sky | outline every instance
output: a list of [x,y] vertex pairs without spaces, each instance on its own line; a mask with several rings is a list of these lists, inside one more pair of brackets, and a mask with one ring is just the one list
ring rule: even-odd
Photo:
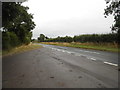
[[36,3],[35,0],[28,0],[28,1],[23,3],[24,6],[28,6],[29,8],[28,13],[32,13],[34,18],[33,21],[35,22],[36,26],[34,30],[33,31],[33,38],[37,39],[40,34],[43,34],[49,37],[53,38],[59,36],[71,36],[85,34],[96,34],[109,33],[111,32],[110,27],[112,25],[113,21],[114,20],[112,16],[110,16],[107,18],[104,17],[104,10],[106,7],[106,5],[105,0],[36,0]]

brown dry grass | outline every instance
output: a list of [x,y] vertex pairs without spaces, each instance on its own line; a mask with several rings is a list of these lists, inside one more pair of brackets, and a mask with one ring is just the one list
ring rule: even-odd
[[42,46],[35,44],[30,43],[29,45],[24,45],[14,48],[10,50],[2,51],[2,55],[3,57],[15,54],[24,52],[36,49],[43,47]]

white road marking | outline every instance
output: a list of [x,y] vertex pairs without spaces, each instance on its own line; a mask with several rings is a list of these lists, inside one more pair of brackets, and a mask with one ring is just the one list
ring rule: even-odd
[[62,52],[65,52],[63,49]]
[[94,61],[97,59],[93,58],[89,58]]
[[[77,53],[68,51],[55,48],[50,48],[57,51],[60,51],[65,52],[70,54],[75,53],[75,56],[82,56],[82,54]],[[103,62],[103,63],[115,66],[118,66],[118,64],[116,64],[108,62]],[[88,51],[80,50],[82,51],[90,53],[93,53],[100,54],[100,53]],[[95,58],[91,58],[87,57],[87,59],[92,59],[90,60],[96,61],[96,59]]]
[[113,65],[114,66],[118,66],[118,64],[116,64],[108,62],[103,62],[106,64]]
[[[63,50],[55,48],[49,47],[50,48],[54,50],[65,52],[70,53],[68,54],[74,53],[76,52],[72,52],[65,50]],[[90,53],[99,54],[101,53],[89,51],[83,50],[78,50],[80,51]],[[44,47],[46,47],[45,45]]]
[[71,54],[72,52],[67,51],[67,53]]
[[99,54],[101,54],[97,52],[87,51],[84,50],[84,52],[92,53]]

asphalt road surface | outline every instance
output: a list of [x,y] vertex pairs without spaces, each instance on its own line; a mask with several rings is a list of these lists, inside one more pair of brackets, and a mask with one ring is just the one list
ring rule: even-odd
[[83,49],[73,48],[69,47],[65,47],[50,45],[46,45],[42,44],[43,46],[44,47],[36,50],[29,51],[22,53],[10,56],[4,57],[2,61],[3,78],[2,82],[3,88],[117,88],[118,86],[118,54],[116,53],[102,51]]

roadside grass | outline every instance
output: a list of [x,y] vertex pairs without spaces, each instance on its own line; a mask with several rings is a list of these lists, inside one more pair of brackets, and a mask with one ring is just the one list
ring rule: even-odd
[[120,48],[117,47],[119,46],[115,43],[77,43],[79,42],[75,43],[77,42],[68,43],[54,42],[40,42],[43,44],[56,45],[60,46],[73,47],[78,48],[91,49],[105,51],[116,52],[120,52]]
[[2,57],[3,57],[15,54],[24,52],[36,49],[41,48],[42,48],[42,46],[35,44],[30,44],[28,45],[24,45],[14,48],[10,50],[3,50],[2,53]]

